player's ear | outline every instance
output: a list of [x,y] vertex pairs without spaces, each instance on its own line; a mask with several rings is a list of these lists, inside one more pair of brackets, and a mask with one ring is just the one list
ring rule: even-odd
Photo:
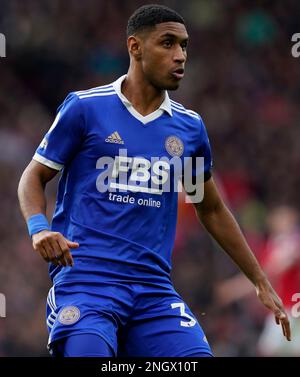
[[142,40],[136,36],[132,36],[134,35],[130,36],[129,36],[127,41],[127,45],[130,56],[137,60],[140,60],[142,55],[142,51],[141,44]]

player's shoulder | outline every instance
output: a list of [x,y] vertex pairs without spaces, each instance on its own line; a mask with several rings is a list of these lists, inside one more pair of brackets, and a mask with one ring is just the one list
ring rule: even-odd
[[102,110],[107,107],[107,98],[112,98],[112,96],[117,94],[112,84],[109,84],[84,90],[74,91],[68,93],[58,109],[60,111],[62,110],[75,113],[80,113],[85,110],[89,110],[90,106],[97,107],[97,109]]
[[84,100],[102,97],[106,97],[117,94],[114,88],[113,83],[96,87],[94,87],[89,89],[72,92],[72,94],[78,98],[80,100]]
[[202,122],[202,119],[200,115],[196,112],[190,109],[188,109],[183,105],[171,99],[170,100],[172,112],[181,118],[186,118],[190,120],[194,120],[198,123],[199,121]]

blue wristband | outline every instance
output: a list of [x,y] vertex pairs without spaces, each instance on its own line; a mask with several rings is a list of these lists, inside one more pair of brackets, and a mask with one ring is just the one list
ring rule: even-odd
[[43,230],[50,230],[50,226],[46,217],[44,214],[36,214],[27,219],[27,224],[28,230],[30,237],[34,234],[39,232]]

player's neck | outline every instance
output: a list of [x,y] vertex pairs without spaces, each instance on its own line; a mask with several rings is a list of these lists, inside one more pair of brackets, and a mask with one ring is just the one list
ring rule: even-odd
[[126,79],[123,81],[121,89],[124,96],[131,102],[133,106],[141,115],[145,116],[157,110],[165,98],[165,90],[159,90],[151,85],[145,78],[143,75],[133,71],[129,68]]

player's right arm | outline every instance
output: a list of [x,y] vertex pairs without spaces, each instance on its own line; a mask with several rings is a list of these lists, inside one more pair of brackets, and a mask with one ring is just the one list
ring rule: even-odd
[[83,110],[79,102],[78,96],[74,93],[70,93],[59,108],[57,114],[53,123],[35,152],[33,159],[24,171],[19,183],[18,192],[21,210],[28,226],[29,233],[32,238],[33,248],[43,257],[45,261],[54,263],[56,265],[73,266],[73,259],[70,250],[79,246],[77,242],[72,242],[64,237],[61,233],[50,231],[50,227],[46,215],[46,200],[44,191],[47,183],[60,171],[69,164],[80,148],[85,136],[85,126]]
[[[32,160],[24,171],[21,177],[18,188],[18,196],[21,210],[24,217],[27,222],[30,217],[36,214],[46,214],[46,205],[45,188],[47,183],[54,178],[58,171],[50,168],[36,161]],[[78,243],[69,241],[61,233],[48,230],[43,230],[32,235],[32,242],[34,250],[40,254],[45,261],[54,263],[55,265],[72,266],[74,264],[70,249],[78,247]]]

